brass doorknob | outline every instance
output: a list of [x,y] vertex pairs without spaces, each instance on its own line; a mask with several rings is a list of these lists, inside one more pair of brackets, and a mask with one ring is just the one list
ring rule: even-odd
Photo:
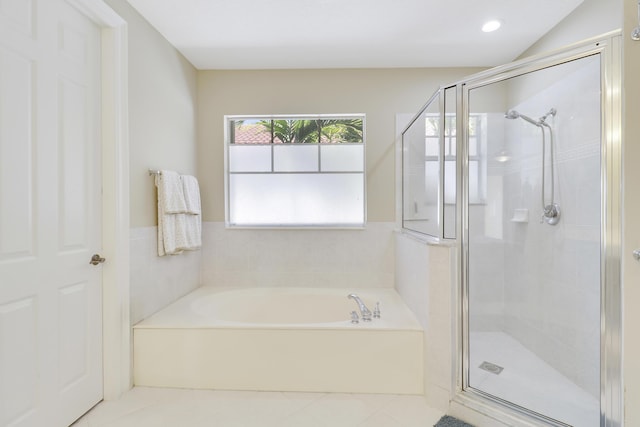
[[97,265],[105,262],[107,260],[98,254],[94,254],[91,259],[90,262],[91,265]]

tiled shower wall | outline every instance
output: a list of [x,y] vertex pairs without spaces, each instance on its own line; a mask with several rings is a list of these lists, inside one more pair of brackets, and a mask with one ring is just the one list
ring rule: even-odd
[[[529,223],[509,223],[505,235],[508,245],[505,251],[505,286],[504,291],[506,324],[508,332],[526,346],[537,349],[538,355],[595,396],[599,395],[600,272],[600,232],[601,216],[600,187],[600,62],[590,57],[588,66],[579,68],[515,107],[519,111],[544,113],[554,106],[558,112],[554,120],[555,138],[555,198],[560,205],[562,216],[557,226],[550,226],[539,222],[541,183],[539,163],[541,158],[537,157],[516,170],[507,170],[504,179],[505,208],[507,217],[517,208],[529,208],[530,218]],[[531,137],[507,139],[513,143],[526,144],[532,143]],[[527,131],[538,131],[532,125]]]

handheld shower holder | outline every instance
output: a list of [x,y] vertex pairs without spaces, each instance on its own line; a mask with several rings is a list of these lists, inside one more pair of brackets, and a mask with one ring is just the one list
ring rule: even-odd
[[559,222],[560,218],[560,208],[557,203],[553,203],[545,206],[540,222],[542,223],[543,221],[550,225],[555,225]]

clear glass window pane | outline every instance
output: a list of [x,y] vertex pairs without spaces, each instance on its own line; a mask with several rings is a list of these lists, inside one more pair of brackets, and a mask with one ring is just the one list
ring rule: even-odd
[[439,134],[439,117],[426,117],[425,120],[425,135],[428,136],[438,136]]
[[359,143],[363,142],[363,122],[362,118],[339,119],[310,118],[302,119],[287,118],[264,120],[259,123],[266,127],[271,126],[274,138],[274,143],[314,144]]
[[263,121],[257,120],[234,120],[230,122],[231,142],[233,144],[267,144],[271,143],[271,138],[270,123],[260,123]]
[[354,118],[352,119],[329,119],[321,121],[322,143],[329,143],[333,144],[338,143],[363,143],[363,122],[361,118]]

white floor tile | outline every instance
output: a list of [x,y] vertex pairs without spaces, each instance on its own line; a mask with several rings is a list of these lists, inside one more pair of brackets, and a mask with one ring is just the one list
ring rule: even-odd
[[445,414],[440,411],[425,405],[423,396],[403,396],[389,402],[386,406],[382,408],[381,413],[388,415],[399,422],[404,427],[417,427],[432,426]]
[[[373,427],[407,427],[397,420],[386,414],[382,413],[378,413],[371,416],[364,421],[360,426]],[[431,424],[424,423],[421,425],[430,427]]]
[[146,388],[140,387],[127,392],[117,401],[102,402],[77,422],[73,427],[357,427],[361,426],[382,427],[432,426],[443,414],[428,406],[422,396],[377,395],[357,394],[273,392],[250,392]]

